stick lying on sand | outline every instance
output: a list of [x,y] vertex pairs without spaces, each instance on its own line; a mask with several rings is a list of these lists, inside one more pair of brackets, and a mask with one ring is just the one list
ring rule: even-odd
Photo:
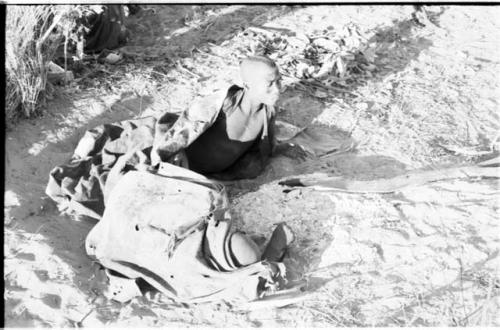
[[309,297],[309,294],[305,292],[306,283],[304,282],[295,285],[291,288],[282,290],[270,295],[264,297],[258,300],[248,302],[238,305],[234,307],[235,310],[244,311],[252,311],[267,308],[278,308],[283,307],[300,302],[304,300]]
[[306,175],[292,178],[279,182],[280,185],[285,185],[291,187],[312,187],[323,190],[336,190],[354,193],[392,193],[408,186],[422,185],[431,182],[453,179],[492,178],[500,178],[500,169],[497,167],[500,162],[500,157],[498,157],[473,166],[449,168],[435,170],[417,171],[413,171],[391,178],[368,181],[359,181],[351,180],[340,177],[333,177],[326,175]]

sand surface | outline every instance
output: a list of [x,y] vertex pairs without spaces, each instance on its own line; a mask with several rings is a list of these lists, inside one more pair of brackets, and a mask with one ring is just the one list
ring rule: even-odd
[[[457,7],[431,8],[437,24],[416,25],[411,19],[412,6],[294,6],[214,6],[193,8],[189,6],[152,6],[138,18],[131,17],[129,24],[133,34],[127,50],[142,53],[135,64],[108,65],[90,81],[87,77],[59,92],[49,104],[43,117],[21,122],[6,135],[6,165],[4,234],[5,314],[6,326],[144,326],[267,326],[500,326],[500,264],[499,193],[497,180],[452,180],[409,188],[393,194],[351,194],[302,188],[287,191],[277,183],[282,177],[305,173],[322,172],[363,180],[398,175],[407,170],[477,162],[475,154],[455,154],[442,147],[443,142],[477,152],[498,146],[499,114],[500,31],[498,7]],[[103,272],[85,253],[84,240],[94,222],[61,215],[44,193],[50,169],[67,161],[84,131],[100,124],[183,109],[196,95],[221,82],[237,81],[237,60],[248,53],[248,41],[239,34],[250,26],[312,34],[330,26],[339,28],[352,21],[372,39],[377,54],[375,71],[350,87],[351,93],[335,93],[330,99],[298,89],[291,83],[284,94],[278,119],[300,127],[315,123],[329,126],[332,131],[347,132],[359,143],[357,151],[302,163],[282,157],[276,158],[258,179],[230,185],[232,212],[237,226],[251,235],[269,237],[275,223],[286,221],[298,234],[287,261],[295,278],[307,279],[310,296],[302,302],[280,309],[264,309],[248,312],[234,311],[224,303],[202,304],[185,308],[161,296],[137,298],[123,305],[106,299]]]

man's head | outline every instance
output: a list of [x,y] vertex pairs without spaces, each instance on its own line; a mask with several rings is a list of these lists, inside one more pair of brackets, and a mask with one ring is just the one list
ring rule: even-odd
[[245,88],[252,99],[256,101],[273,107],[278,100],[281,88],[281,77],[277,65],[270,58],[263,56],[252,56],[247,58],[246,58],[240,62],[240,71],[242,80]]

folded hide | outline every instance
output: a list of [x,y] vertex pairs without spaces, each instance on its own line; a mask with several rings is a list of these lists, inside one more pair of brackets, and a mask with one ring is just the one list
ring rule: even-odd
[[247,265],[239,265],[231,248],[230,239],[234,231],[231,227],[231,219],[227,210],[228,202],[223,186],[207,179],[200,175],[188,170],[164,163],[162,168],[155,174],[145,171],[130,171],[121,178],[110,192],[102,218],[91,231],[86,240],[86,249],[88,254],[94,257],[104,266],[130,278],[141,278],[172,299],[183,302],[199,302],[219,300],[231,301],[251,301],[277,289],[279,283],[284,281],[284,267],[282,263],[266,261],[257,261]]

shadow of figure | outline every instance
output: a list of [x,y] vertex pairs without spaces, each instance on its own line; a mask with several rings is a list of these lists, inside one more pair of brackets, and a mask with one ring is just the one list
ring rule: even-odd
[[368,41],[368,44],[376,43],[378,45],[377,52],[377,57],[375,61],[375,65],[377,69],[374,79],[382,80],[388,75],[395,72],[403,71],[408,64],[417,59],[421,52],[432,46],[432,42],[424,37],[412,38],[412,29],[416,26],[415,19],[407,19],[402,21],[396,22],[394,26],[380,28],[375,33]]
[[[333,154],[309,159],[304,162],[280,156],[274,158],[270,163],[267,170],[260,176],[254,180],[242,180],[231,184],[230,192],[240,194],[246,191],[255,191],[262,184],[288,176],[300,174],[310,174],[316,172],[323,172],[366,180],[380,178],[385,178],[391,175],[395,176],[402,173],[404,165],[395,159],[381,155],[365,157],[358,157],[354,151],[347,155],[343,153],[339,155]],[[388,75],[403,71],[409,63],[417,58],[422,51],[430,47],[432,43],[424,37],[412,38],[412,29],[417,26],[412,18],[396,22],[393,26],[378,28],[368,42],[377,44],[377,57],[375,63],[377,68],[370,80],[375,81],[382,81]],[[282,103],[284,107],[277,115],[277,119],[296,126],[300,128],[309,127],[313,130],[318,129],[324,129],[324,125],[312,122],[325,111],[330,111],[329,106],[333,103],[328,100],[320,99],[303,90],[302,86],[310,82],[306,79],[302,79],[296,83],[288,85],[282,97]],[[353,75],[350,79],[352,80],[346,93],[336,90],[330,90],[330,97],[341,98],[350,101],[358,97],[350,93],[366,83],[366,78],[359,75]],[[339,145],[352,140],[351,133],[333,124],[327,128],[332,140],[337,140]],[[383,113],[370,108],[366,110],[373,113],[372,115],[383,116]],[[331,114],[341,117],[343,113],[339,112]],[[293,31],[285,31],[284,34],[293,34]],[[378,166],[383,162],[387,163],[382,167]]]
[[[219,45],[232,38],[238,33],[246,29],[248,25],[262,24],[279,16],[291,10],[288,6],[265,5],[261,6],[210,5],[198,6],[169,6],[165,5],[143,10],[138,14],[128,18],[126,24],[130,31],[132,36],[124,50],[145,55],[138,58],[160,59],[165,61],[174,62],[180,58],[191,56],[194,47],[199,48],[211,44]],[[220,9],[220,14],[214,13],[215,9]],[[140,38],[134,38],[134,34],[140,36]]]
[[[263,175],[255,180],[246,180],[233,182],[227,187],[231,199],[236,200],[246,199],[246,194],[258,191],[261,186],[267,183],[271,183],[273,187],[273,194],[274,202],[278,204],[282,203],[287,204],[299,196],[303,199],[310,198],[301,193],[301,189],[291,189],[286,186],[279,186],[276,182],[279,178],[302,174],[325,173],[335,177],[350,178],[363,181],[394,177],[406,173],[406,165],[391,157],[375,155],[367,156],[362,156],[350,153],[326,157],[312,165],[311,163],[293,164],[293,160],[283,157],[276,158]],[[294,245],[290,253],[290,258],[297,261],[293,265],[295,276],[300,277],[304,272],[318,267],[324,250],[318,248],[313,255],[303,256],[302,252],[312,243],[305,237],[296,237],[300,240]],[[316,204],[326,206],[328,202],[316,200],[305,201],[303,205],[311,205],[312,209],[317,209]],[[335,215],[335,209],[327,206],[328,210],[322,210],[326,215],[321,216],[327,218]],[[321,228],[312,226],[310,235],[315,238],[327,233],[315,232]],[[234,214],[237,221],[245,222],[247,217],[238,211]],[[284,176],[276,175],[275,167],[288,170]],[[302,206],[297,200],[297,207],[299,210]],[[332,240],[325,240],[326,247]],[[306,209],[296,211],[308,213]],[[280,217],[281,221],[286,221],[286,217]],[[300,236],[305,233],[295,233]],[[257,211],[251,209],[252,213]],[[327,166],[327,171],[323,170]]]
[[74,131],[72,135],[67,138],[63,141],[54,144],[55,148],[71,153],[74,151],[78,143],[86,131],[103,124],[108,124],[115,123],[134,118],[140,118],[145,109],[147,109],[153,102],[153,98],[150,96],[139,96],[129,93],[122,93],[119,99],[114,102],[101,114],[89,120],[85,124]]

